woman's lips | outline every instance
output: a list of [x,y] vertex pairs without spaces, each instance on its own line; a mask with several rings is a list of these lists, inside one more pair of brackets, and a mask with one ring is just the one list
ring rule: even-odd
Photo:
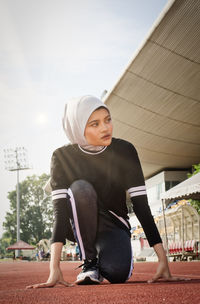
[[109,134],[106,135],[102,137],[101,138],[101,139],[106,140],[106,139],[110,139],[111,135]]

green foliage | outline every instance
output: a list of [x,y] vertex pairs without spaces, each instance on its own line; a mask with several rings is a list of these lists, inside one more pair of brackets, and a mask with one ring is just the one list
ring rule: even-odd
[[196,209],[199,214],[200,214],[200,201],[198,200],[189,200],[189,203]]
[[[198,200],[189,200],[190,204],[196,209],[199,214],[200,214],[200,201]],[[193,167],[193,172],[190,174],[188,174],[188,177],[191,177],[196,174],[200,172],[200,163],[196,165],[191,166]]]
[[6,252],[6,248],[10,245],[11,239],[12,238],[10,238],[8,233],[4,233],[1,239],[0,240],[0,257],[2,257],[8,254],[8,252]]
[[[53,210],[51,200],[51,198],[46,196],[43,190],[43,188],[49,178],[48,174],[43,174],[40,176],[35,175],[27,177],[24,181],[19,184],[20,200],[20,239],[31,244],[36,244],[41,239],[46,238],[50,238],[53,219]],[[10,243],[16,242],[16,203],[17,197],[16,190],[15,190],[8,193],[8,198],[10,202],[10,211],[6,213],[5,220],[3,224],[4,230],[6,231],[5,235],[10,238]],[[2,238],[2,242],[5,240]]]
[[200,163],[196,165],[193,165],[192,168],[192,173],[188,173],[188,177],[191,177],[196,174],[200,172]]

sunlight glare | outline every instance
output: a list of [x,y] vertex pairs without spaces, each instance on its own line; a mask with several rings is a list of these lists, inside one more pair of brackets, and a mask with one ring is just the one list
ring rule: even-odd
[[48,119],[46,114],[42,113],[38,113],[36,117],[36,123],[39,125],[46,125],[48,123]]

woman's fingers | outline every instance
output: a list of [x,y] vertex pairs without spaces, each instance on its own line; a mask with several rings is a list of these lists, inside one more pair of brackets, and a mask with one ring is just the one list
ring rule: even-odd
[[69,283],[63,280],[64,281],[59,281],[58,283],[67,287],[72,287],[75,285],[70,283]]
[[41,284],[36,284],[27,286],[26,289],[29,289],[34,288],[32,289],[39,288],[43,288],[52,287],[56,284],[48,283],[39,283]]
[[74,285],[63,280],[61,281],[60,281],[56,283],[43,283],[31,285],[27,286],[26,289],[29,289],[34,288],[32,289],[41,288],[48,288],[53,287],[57,284],[60,284],[66,287],[70,287],[74,286]]
[[184,281],[188,281],[192,280],[189,278],[177,277],[173,277],[173,276],[166,278],[164,278],[160,276],[159,277],[155,277],[150,280],[148,280],[148,283],[153,283],[159,281],[159,279],[162,279],[163,282],[169,282]]
[[161,277],[160,275],[156,275],[150,280],[148,280],[148,283],[153,283],[159,280]]

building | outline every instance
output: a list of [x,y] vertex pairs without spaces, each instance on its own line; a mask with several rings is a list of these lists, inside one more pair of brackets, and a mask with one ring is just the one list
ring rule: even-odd
[[161,194],[175,186],[186,179],[187,179],[187,175],[189,171],[178,171],[171,170],[173,171],[163,171],[148,179],[146,181],[147,192],[149,204],[151,208],[153,215],[157,215],[159,211],[163,210],[162,209]]

